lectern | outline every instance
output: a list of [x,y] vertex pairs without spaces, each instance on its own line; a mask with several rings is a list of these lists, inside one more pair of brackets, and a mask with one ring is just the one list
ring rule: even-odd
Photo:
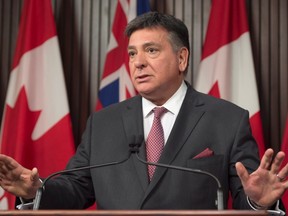
[[265,211],[257,211],[235,210],[225,210],[221,211],[213,210],[195,210],[191,211],[181,210],[119,210],[115,211],[101,210],[39,210],[35,211],[31,210],[21,210],[23,211],[16,210],[11,211],[0,211],[0,216],[59,216],[100,216],[157,216],[217,216],[256,216],[266,216],[269,214]]

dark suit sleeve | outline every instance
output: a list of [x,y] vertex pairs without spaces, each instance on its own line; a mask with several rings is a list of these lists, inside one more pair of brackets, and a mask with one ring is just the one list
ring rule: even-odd
[[[91,179],[90,170],[85,170],[83,171],[79,171],[68,174],[62,175],[48,181],[45,187],[40,205],[40,209],[84,209],[92,205],[95,201],[94,195],[94,191]],[[70,161],[67,166],[68,169],[77,167],[88,166],[89,164],[89,155],[90,153],[89,148],[91,128],[91,116],[87,123],[86,130],[83,135],[81,144],[80,144],[74,157]]]
[[244,166],[245,166],[249,173],[251,173],[258,168],[259,164],[259,156],[257,144],[252,135],[249,120],[249,115],[247,111],[244,111],[244,113],[238,127],[238,129],[235,135],[234,143],[230,154],[231,158],[230,163],[230,188],[231,194],[233,198],[233,208],[238,209],[251,209],[251,208],[247,201],[247,196],[245,195],[243,187],[239,178],[236,171],[235,164],[237,162],[242,162]]

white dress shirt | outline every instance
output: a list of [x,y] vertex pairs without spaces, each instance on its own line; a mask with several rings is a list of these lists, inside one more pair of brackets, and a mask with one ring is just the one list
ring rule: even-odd
[[[166,108],[167,112],[162,116],[161,121],[163,127],[164,135],[164,141],[165,145],[167,141],[173,126],[177,117],[185,96],[186,95],[187,87],[184,81],[183,82],[179,88],[169,100],[164,104],[161,106]],[[157,106],[148,100],[144,98],[142,98],[143,115],[144,129],[144,135],[145,141],[146,141],[152,125],[154,117],[154,114],[152,110]]]

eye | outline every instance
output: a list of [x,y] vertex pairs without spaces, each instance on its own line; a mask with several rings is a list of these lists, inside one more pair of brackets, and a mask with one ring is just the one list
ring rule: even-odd
[[155,58],[159,56],[160,55],[160,51],[159,47],[154,46],[151,46],[147,47],[145,51],[150,58]]
[[155,54],[158,50],[156,48],[150,47],[147,49],[147,52],[151,54]]
[[130,58],[133,58],[136,54],[136,52],[132,50],[128,51],[128,54]]

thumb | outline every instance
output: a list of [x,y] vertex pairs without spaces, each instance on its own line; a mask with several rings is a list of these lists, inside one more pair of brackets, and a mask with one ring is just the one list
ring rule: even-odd
[[37,168],[33,168],[31,172],[30,180],[33,182],[39,182],[39,176],[38,169]]
[[241,162],[237,162],[235,165],[237,173],[237,174],[239,177],[242,183],[242,184],[246,182],[247,181],[249,177],[249,173],[248,172],[244,166]]

